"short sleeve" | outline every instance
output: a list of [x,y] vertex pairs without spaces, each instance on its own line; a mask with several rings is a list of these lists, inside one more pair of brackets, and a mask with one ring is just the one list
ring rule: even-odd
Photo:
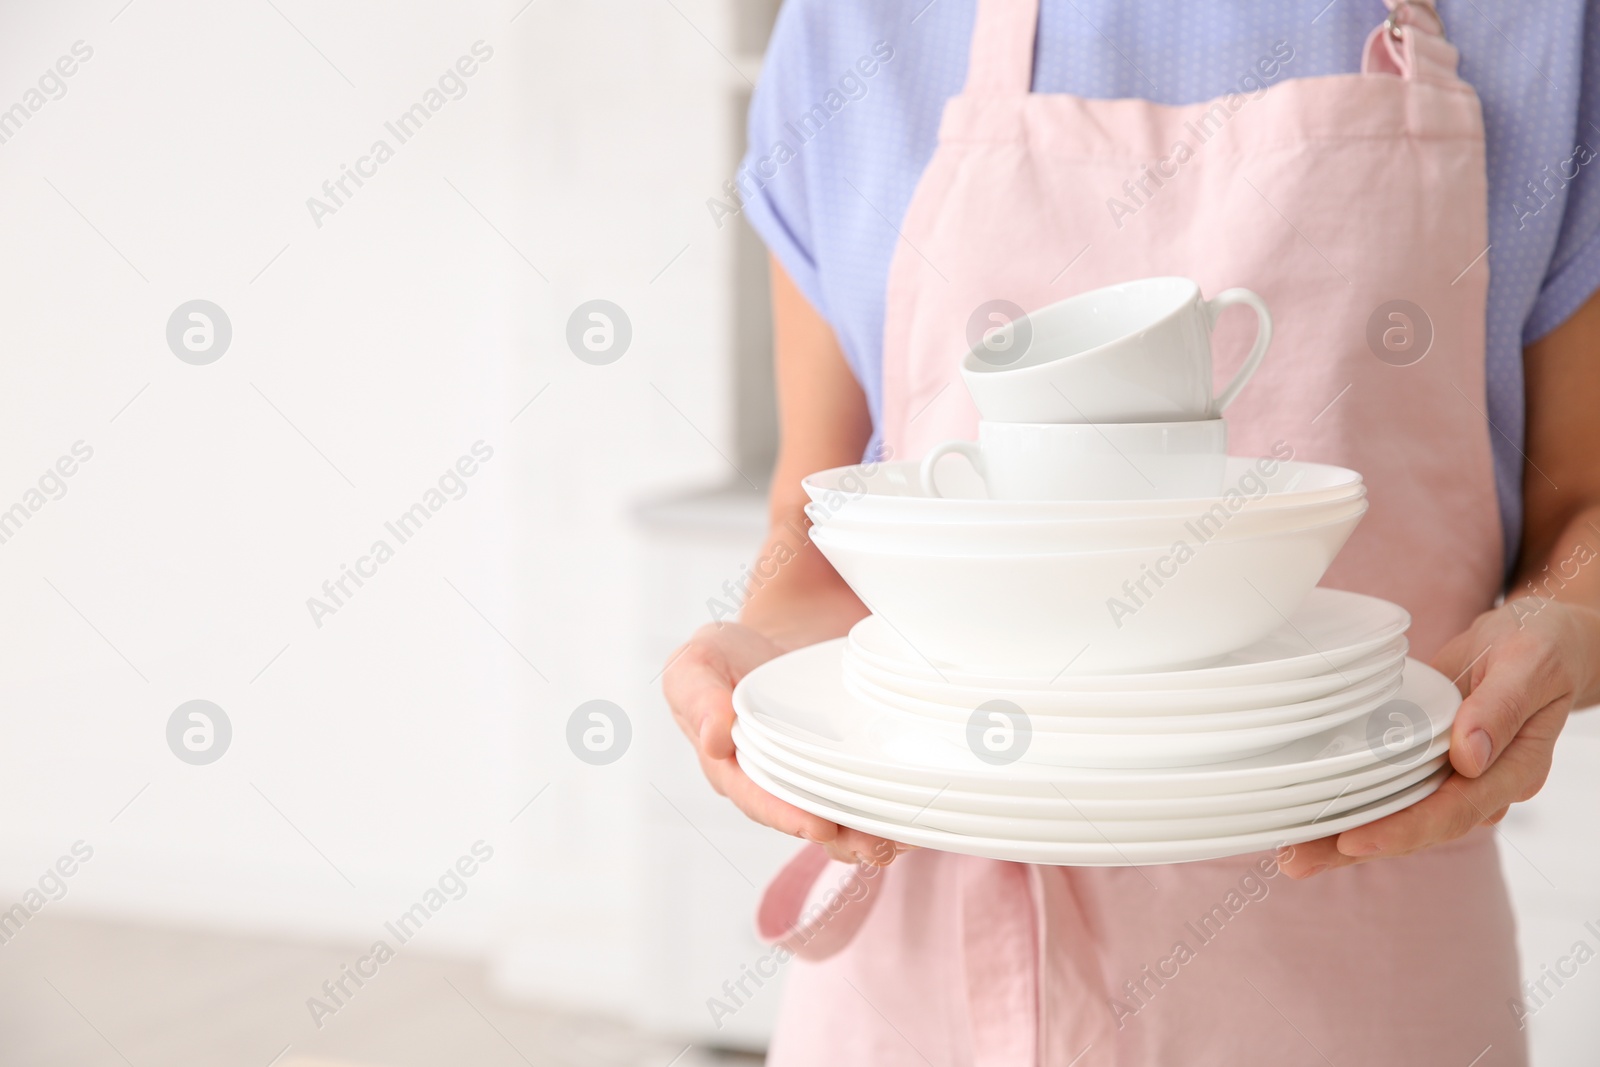
[[747,150],[736,178],[745,218],[804,295],[825,319],[829,318],[817,264],[816,244],[805,170],[793,149],[786,128],[790,116],[804,114],[817,94],[813,87],[822,44],[805,0],[788,0],[780,10],[763,64],[760,81],[753,95],[748,117]]
[[1556,329],[1600,290],[1600,28],[1592,4],[1585,21],[1582,80],[1572,155],[1561,163],[1562,177],[1568,179],[1563,217],[1551,263],[1524,328],[1524,343],[1531,343]]

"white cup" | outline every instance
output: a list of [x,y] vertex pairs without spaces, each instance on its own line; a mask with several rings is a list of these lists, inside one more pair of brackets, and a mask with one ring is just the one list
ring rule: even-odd
[[[983,419],[993,422],[1042,423],[1160,422],[1218,418],[1258,368],[1271,340],[1272,318],[1262,298],[1246,288],[1227,289],[1209,301],[1202,298],[1197,282],[1181,277],[1154,277],[1090,291],[1035,311],[990,332],[962,361],[961,372]],[[1240,370],[1218,396],[1212,397],[1211,333],[1223,308],[1242,303],[1255,310],[1258,320],[1257,336]]]
[[920,476],[923,489],[929,496],[940,496],[935,472],[939,461],[952,451],[964,455],[983,479],[991,498],[1010,500],[1110,500],[1213,497],[1221,495],[1226,472],[1227,426],[1223,418],[1165,423],[1043,424],[980,421],[978,442],[955,440],[936,445],[922,461]]

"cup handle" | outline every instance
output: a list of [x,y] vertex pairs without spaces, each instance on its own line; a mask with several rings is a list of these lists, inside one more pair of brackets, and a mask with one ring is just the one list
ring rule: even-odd
[[1222,292],[1206,303],[1208,317],[1213,328],[1223,309],[1238,304],[1248,305],[1256,312],[1258,319],[1258,332],[1251,350],[1244,363],[1233,379],[1214,401],[1212,411],[1214,418],[1227,408],[1260,366],[1272,338],[1272,317],[1263,299],[1257,293],[1245,288],[1232,288]]
[[935,497],[942,496],[938,488],[935,477],[935,469],[939,460],[949,453],[959,453],[966,457],[982,479],[984,475],[981,450],[975,442],[960,440],[950,440],[937,445],[925,456],[920,468],[920,481],[925,494]]

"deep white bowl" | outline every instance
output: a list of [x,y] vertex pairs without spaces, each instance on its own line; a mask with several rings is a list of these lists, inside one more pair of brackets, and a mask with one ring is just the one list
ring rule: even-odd
[[[921,487],[917,462],[887,462],[834,468],[805,477],[801,485],[824,518],[864,522],[895,521],[918,522],[982,522],[1143,518],[1157,516],[1190,517],[1206,510],[1233,491],[1245,497],[1241,512],[1352,499],[1362,490],[1362,477],[1355,471],[1323,464],[1230,457],[1228,461],[1223,498],[1093,501],[1003,501],[987,499],[983,482],[969,465],[952,461],[939,466],[939,478],[944,497],[929,496]],[[1268,464],[1269,474],[1261,474],[1262,464]]]
[[821,527],[811,530],[814,543],[866,605],[927,659],[974,672],[1001,671],[1028,678],[1050,678],[1062,673],[1160,670],[1200,666],[1266,636],[1300,605],[1342,547],[1364,512],[1364,503],[1347,516],[1315,526],[1190,545],[1192,554],[1180,561],[1172,547],[1030,554],[920,553],[858,543]]

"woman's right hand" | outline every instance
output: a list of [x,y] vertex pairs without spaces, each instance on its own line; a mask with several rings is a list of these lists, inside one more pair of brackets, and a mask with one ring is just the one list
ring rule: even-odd
[[833,823],[796,807],[762,790],[741,769],[730,732],[735,716],[731,698],[734,686],[751,670],[787,650],[750,626],[728,622],[706,624],[675,654],[663,676],[663,688],[677,724],[695,746],[704,775],[716,791],[733,802],[750,819],[780,831],[823,845],[835,860],[887,866],[899,851],[894,843]]

